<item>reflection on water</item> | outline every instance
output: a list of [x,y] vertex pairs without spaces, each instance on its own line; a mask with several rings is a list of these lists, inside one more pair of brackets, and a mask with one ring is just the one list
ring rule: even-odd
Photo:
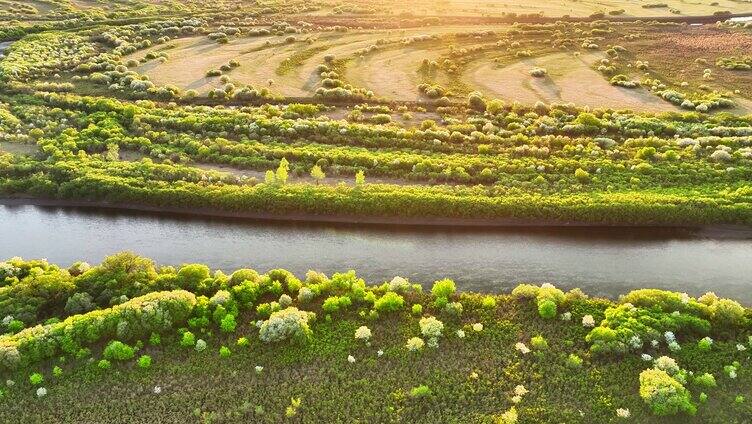
[[669,288],[697,295],[709,290],[752,304],[752,238],[749,233],[732,239],[689,230],[647,229],[516,229],[510,230],[484,229],[411,228],[383,226],[360,226],[258,222],[243,220],[192,218],[159,214],[119,212],[91,209],[0,205],[0,259],[18,255],[27,258],[42,257],[65,266],[77,260],[97,263],[110,254],[123,250],[130,250],[153,259],[161,264],[178,265],[187,262],[201,262],[226,272],[242,267],[251,267],[261,271],[282,267],[302,276],[309,268],[328,273],[354,269],[371,284],[399,275],[427,285],[442,277],[454,278],[461,288],[486,292],[508,291],[520,282],[552,282],[563,288],[579,287],[593,295],[616,296],[641,287]]

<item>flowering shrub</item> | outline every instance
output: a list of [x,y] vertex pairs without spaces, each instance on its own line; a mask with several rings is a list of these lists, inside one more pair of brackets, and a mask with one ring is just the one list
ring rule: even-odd
[[440,337],[442,333],[444,327],[443,323],[434,317],[425,317],[420,319],[419,324],[421,330],[421,334],[425,337],[429,339],[436,339]]
[[678,381],[665,371],[660,369],[649,369],[640,373],[639,379],[640,383],[640,387],[639,392],[641,397],[656,415],[660,416],[675,415],[680,412],[684,412],[690,415],[694,415],[696,411],[696,407],[691,401],[691,397],[689,391]]
[[261,340],[266,343],[275,342],[279,342],[285,340],[292,340],[298,342],[306,342],[310,337],[312,332],[307,322],[315,316],[312,312],[301,311],[294,307],[289,307],[283,310],[273,313],[268,320],[264,321],[260,329],[259,334]]
[[72,352],[78,350],[82,344],[90,343],[104,339],[118,337],[134,339],[148,336],[153,332],[163,332],[187,320],[196,302],[195,294],[180,290],[169,292],[153,292],[112,307],[72,316],[60,322],[28,328],[14,335],[0,337],[0,365],[16,366],[23,361],[29,363],[53,356],[62,351]]
[[369,328],[365,326],[362,326],[355,330],[355,338],[356,340],[369,341],[372,336],[372,332]]
[[[620,305],[606,309],[604,321],[587,335],[586,340],[592,344],[591,349],[594,353],[625,352],[630,348],[630,340],[637,336],[640,340],[655,339],[667,330],[678,331],[691,334],[707,334],[710,329],[710,323],[706,320],[687,313],[676,311],[672,313],[666,313],[655,307],[649,309],[635,306],[629,303],[625,303]],[[667,340],[673,351],[680,347],[675,340]]]
[[425,345],[425,343],[422,338],[417,337],[413,337],[408,340],[406,344],[407,349],[412,352],[416,352],[422,350]]

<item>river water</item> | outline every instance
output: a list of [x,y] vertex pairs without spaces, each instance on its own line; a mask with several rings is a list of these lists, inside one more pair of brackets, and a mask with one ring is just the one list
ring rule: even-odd
[[329,273],[354,269],[370,283],[378,283],[399,275],[427,285],[442,277],[453,278],[460,288],[492,293],[508,291],[520,282],[551,282],[562,288],[580,287],[591,295],[614,297],[636,288],[653,287],[684,291],[696,296],[710,290],[752,305],[752,237],[713,237],[687,231],[625,230],[538,230],[524,229],[510,230],[425,228],[410,229],[390,227],[348,226],[328,224],[287,224],[221,219],[194,218],[148,213],[117,212],[95,209],[0,205],[0,257],[45,258],[64,267],[79,259],[97,264],[106,256],[122,250],[129,250],[154,259],[158,264],[177,265],[188,262],[198,262],[228,272],[241,267],[250,267],[262,272],[274,268],[286,268],[301,277],[309,268]]

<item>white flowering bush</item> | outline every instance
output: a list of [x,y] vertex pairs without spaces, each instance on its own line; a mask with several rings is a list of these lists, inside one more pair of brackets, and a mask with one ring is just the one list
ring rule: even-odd
[[616,411],[616,416],[623,419],[630,418],[631,414],[630,410],[625,408],[618,408]]
[[396,276],[389,282],[389,291],[396,292],[400,292],[404,293],[410,291],[411,285],[408,280],[402,277]]
[[207,343],[202,339],[198,339],[196,342],[194,349],[198,352],[200,352],[204,351],[207,347]]
[[210,303],[215,306],[220,305],[224,305],[232,299],[232,296],[229,291],[223,290],[218,290],[210,299]]
[[520,353],[525,354],[529,353],[531,351],[524,343],[520,342],[519,342],[515,344],[515,349],[520,352]]
[[310,337],[312,332],[308,324],[309,320],[315,316],[313,313],[299,310],[293,306],[286,309],[272,313],[269,319],[264,322],[259,331],[259,336],[262,341],[267,343],[272,342],[279,342],[285,340],[292,340],[300,342],[306,342]]
[[418,337],[413,337],[408,340],[406,344],[406,348],[410,351],[412,352],[416,352],[421,350],[424,348],[425,344],[424,340]]
[[442,333],[444,326],[442,322],[434,317],[425,317],[420,319],[419,323],[421,334],[425,337],[429,339],[436,339],[440,337]]
[[315,296],[314,292],[309,288],[307,287],[303,287],[299,290],[298,295],[298,301],[303,304],[311,302],[314,298]]
[[595,321],[592,315],[584,315],[582,319],[582,323],[583,327],[590,328],[594,327],[595,325]]
[[355,330],[355,339],[357,340],[361,340],[367,342],[369,341],[372,336],[372,331],[366,326],[362,326]]
[[483,330],[484,327],[482,323],[474,323],[472,326],[473,331],[478,332],[484,331]]

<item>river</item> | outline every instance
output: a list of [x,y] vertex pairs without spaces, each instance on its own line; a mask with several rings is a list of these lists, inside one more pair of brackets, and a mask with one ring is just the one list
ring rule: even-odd
[[251,267],[261,271],[285,267],[301,277],[309,268],[329,273],[354,269],[370,283],[378,283],[397,275],[428,285],[438,278],[453,278],[460,288],[491,293],[508,291],[520,282],[551,282],[562,288],[580,287],[591,295],[614,297],[636,288],[653,287],[684,291],[696,296],[710,290],[752,305],[752,237],[716,237],[690,231],[618,229],[521,229],[511,230],[377,227],[324,224],[294,224],[186,217],[149,213],[121,212],[93,209],[0,205],[0,257],[45,258],[64,267],[79,259],[97,264],[106,256],[124,249],[155,259],[158,264],[177,265],[188,262],[206,263],[213,268],[228,272],[241,267]]

